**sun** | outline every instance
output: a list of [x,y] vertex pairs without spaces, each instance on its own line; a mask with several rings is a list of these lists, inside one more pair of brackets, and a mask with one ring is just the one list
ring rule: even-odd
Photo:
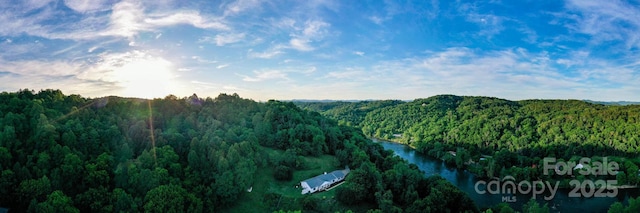
[[175,86],[173,83],[174,79],[172,72],[172,65],[169,61],[159,58],[138,58],[128,62],[122,66],[114,70],[114,78],[122,89],[121,93],[126,97],[150,98],[162,98],[171,93]]

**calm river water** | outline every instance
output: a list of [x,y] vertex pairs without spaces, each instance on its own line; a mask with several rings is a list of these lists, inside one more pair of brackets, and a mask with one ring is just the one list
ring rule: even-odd
[[[417,152],[408,146],[396,143],[377,140],[373,140],[383,146],[385,149],[394,151],[395,154],[418,166],[427,176],[435,175],[439,175],[446,179],[468,194],[479,208],[485,208],[503,202],[503,194],[498,194],[492,195],[488,193],[482,194],[477,193],[475,189],[475,185],[479,180],[474,175],[467,171],[458,170],[454,168],[449,168],[440,160]],[[634,197],[640,196],[640,190],[636,189],[620,189],[616,197],[594,198],[577,198],[567,196],[572,189],[558,189],[558,191],[553,199],[548,201],[538,195],[536,199],[541,204],[547,203],[550,208],[551,212],[606,212],[611,204],[617,201],[626,201],[629,196]],[[531,194],[526,195],[515,195],[515,202],[508,202],[510,206],[516,210],[520,211],[523,205],[531,199]],[[509,200],[514,200],[511,196]]]

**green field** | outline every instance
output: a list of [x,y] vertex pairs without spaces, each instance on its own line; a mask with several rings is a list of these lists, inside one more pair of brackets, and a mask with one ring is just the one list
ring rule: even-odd
[[[303,169],[294,171],[292,181],[279,181],[275,179],[273,174],[274,170],[272,167],[260,168],[256,173],[255,181],[251,192],[247,192],[242,195],[235,205],[226,210],[230,212],[271,212],[279,210],[300,210],[304,209],[302,204],[304,199],[311,199],[318,204],[315,210],[304,210],[304,212],[343,212],[350,210],[357,212],[371,208],[372,206],[345,206],[339,203],[335,199],[335,189],[316,193],[309,195],[301,195],[302,190],[299,185],[301,181],[318,175],[322,173],[344,168],[340,166],[336,157],[329,155],[323,155],[316,157],[305,156],[301,158],[304,163]],[[266,148],[263,150],[272,158],[283,154],[285,151]],[[273,196],[270,199],[265,197]]]

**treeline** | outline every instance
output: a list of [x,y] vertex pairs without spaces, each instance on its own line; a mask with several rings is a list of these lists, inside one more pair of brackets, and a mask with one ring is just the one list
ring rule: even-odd
[[623,213],[640,212],[640,198],[629,198],[627,205],[624,205],[620,202],[616,202],[610,206],[609,210],[608,208],[608,213]]
[[340,101],[332,102],[293,102],[298,106],[303,109],[319,112],[328,117],[338,121],[342,124],[359,128],[365,117],[368,113],[374,110],[390,106],[394,106],[405,102],[397,100],[383,100],[379,101],[371,101],[349,102]]
[[[285,176],[274,178],[288,180],[287,174],[296,170],[295,160],[298,156],[335,155],[342,165],[348,165],[352,170],[344,185],[337,188],[336,195],[337,201],[348,205],[372,204],[378,211],[389,212],[404,209],[408,211],[477,211],[472,201],[463,193],[446,181],[436,178],[425,178],[415,165],[410,165],[369,140],[358,130],[342,125],[315,112],[300,109],[293,104],[276,101],[261,103],[241,98],[235,94],[202,99],[195,95],[183,98],[168,96],[163,99],[148,100],[112,97],[89,99],[76,95],[65,96],[60,90],[45,90],[38,92],[22,90],[12,93],[0,92],[0,207],[9,208],[13,212],[212,212],[225,210],[236,203],[254,183],[257,171],[268,168],[284,171]],[[286,159],[270,159],[264,147],[285,150]]]
[[[441,95],[415,101],[393,107],[382,108],[367,114],[362,125],[364,134],[374,137],[399,140],[415,147],[419,151],[440,157],[453,157],[443,155],[444,151],[460,152],[461,160],[457,165],[468,162],[470,156],[490,155],[495,157],[488,163],[495,163],[485,168],[489,176],[497,175],[501,168],[508,168],[512,166],[529,167],[534,164],[540,164],[541,157],[554,157],[568,160],[577,156],[618,156],[635,158],[640,150],[640,124],[640,105],[624,106],[604,106],[573,100],[530,100],[517,102],[494,98],[480,97],[463,97],[447,95]],[[401,138],[394,138],[392,134],[401,134]]]
[[517,102],[494,98],[480,97],[466,97],[443,95],[419,100],[393,107],[381,108],[368,113],[362,124],[364,133],[374,137],[393,139],[393,134],[402,134],[401,140],[422,150],[439,143],[445,146],[468,148],[491,154],[497,150],[504,149],[527,156],[553,156],[567,159],[574,155],[591,156],[596,155],[635,156],[640,150],[640,105],[620,106],[605,106],[573,100],[530,100]]

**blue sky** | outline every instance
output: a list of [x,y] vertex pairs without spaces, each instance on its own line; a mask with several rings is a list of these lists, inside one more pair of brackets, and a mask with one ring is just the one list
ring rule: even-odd
[[23,87],[36,90],[50,88],[60,89],[67,94],[80,94],[89,98],[110,95],[145,97],[163,97],[170,93],[180,97],[196,93],[200,96],[216,96],[220,93],[234,93],[256,100],[282,99],[412,99],[444,94],[491,96],[515,100],[530,99],[587,99],[607,101],[640,101],[640,1],[590,1],[586,0],[554,1],[342,1],[322,0],[292,1],[270,0],[204,1],[162,0],[8,0],[0,3],[0,91],[15,91]]

